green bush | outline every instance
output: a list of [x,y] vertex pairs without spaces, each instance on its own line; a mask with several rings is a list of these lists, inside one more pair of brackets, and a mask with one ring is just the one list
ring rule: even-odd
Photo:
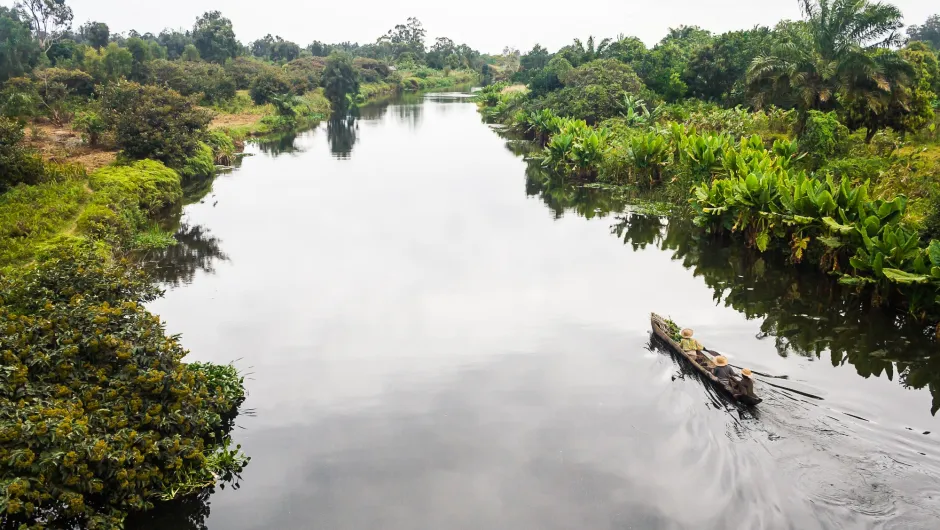
[[250,94],[253,102],[258,105],[262,105],[271,102],[271,98],[291,93],[291,85],[283,73],[276,71],[265,71],[251,82],[250,89]]
[[[141,272],[125,262],[111,260],[87,246],[64,245],[54,250],[43,260],[0,280],[0,347],[5,375],[0,380],[0,515],[6,526],[25,528],[68,527],[119,528],[129,510],[147,510],[157,500],[216,483],[213,475],[237,477],[248,459],[225,448],[222,417],[231,413],[245,393],[219,384],[199,369],[189,369],[182,361],[187,353],[173,337],[167,335],[159,319],[143,307],[160,293]],[[226,459],[215,454],[224,450]]]
[[101,138],[107,131],[107,127],[99,113],[91,111],[77,113],[72,124],[73,129],[81,133],[84,142],[91,146],[95,146],[99,145]]
[[136,159],[152,159],[160,161],[173,168],[182,168],[187,158],[195,154],[211,118],[208,112],[198,107],[194,101],[164,87],[144,86],[131,82],[122,82],[106,87],[101,103],[103,119],[115,136],[115,143],[126,156]]
[[284,66],[284,74],[291,87],[291,92],[297,95],[302,95],[315,89],[319,86],[322,73],[325,67],[325,63],[322,58],[314,57],[304,57],[291,61]]
[[184,96],[200,95],[202,102],[208,105],[217,104],[234,98],[236,94],[236,81],[223,67],[215,64],[203,62],[190,62],[155,60],[148,64],[149,76],[149,81],[154,84],[163,85],[175,90]]
[[192,157],[187,158],[184,165],[180,170],[180,175],[185,179],[200,178],[211,177],[215,172],[215,158],[213,150],[210,146],[205,143],[201,143]]
[[205,142],[212,150],[215,164],[228,166],[235,162],[236,148],[234,141],[228,135],[221,131],[210,131],[207,136]]
[[34,75],[40,86],[48,86],[56,84],[60,84],[65,87],[69,94],[84,97],[90,97],[94,94],[95,88],[94,78],[86,72],[76,69],[49,68],[37,71]]
[[252,81],[263,73],[272,71],[277,72],[277,68],[251,57],[238,57],[226,64],[225,69],[232,78],[235,83],[237,90],[248,90]]
[[41,181],[45,175],[43,163],[41,157],[37,154],[24,147],[21,143],[24,137],[22,124],[8,118],[0,117],[0,192],[18,184],[35,184]]
[[387,65],[377,60],[362,57],[358,57],[353,60],[353,65],[359,73],[360,78],[363,83],[373,83],[383,81],[388,77],[391,71]]
[[595,124],[606,119],[618,116],[623,109],[622,103],[625,94],[639,97],[646,91],[645,86],[630,66],[613,59],[592,61],[566,73],[564,82],[565,88],[551,92],[534,102],[536,109],[551,109],[561,116],[584,120],[591,124]]
[[835,112],[826,113],[817,111],[809,111],[806,123],[800,136],[800,144],[802,148],[809,156],[814,166],[818,168],[827,160],[831,158],[844,155],[848,151],[849,129],[839,121]]

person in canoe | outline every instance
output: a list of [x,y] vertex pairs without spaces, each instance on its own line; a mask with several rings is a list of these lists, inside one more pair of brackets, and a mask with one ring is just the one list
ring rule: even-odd
[[708,361],[703,352],[704,348],[702,344],[698,340],[694,338],[694,330],[687,328],[681,331],[682,340],[680,345],[684,353],[696,352],[696,356],[695,361],[702,366],[708,368]]
[[741,378],[733,387],[735,397],[745,396],[756,399],[757,395],[754,391],[754,383],[752,377],[752,371],[746,368],[741,371]]
[[717,356],[714,361],[716,366],[712,373],[723,383],[733,387],[736,383],[734,370],[729,365],[727,358],[723,356]]

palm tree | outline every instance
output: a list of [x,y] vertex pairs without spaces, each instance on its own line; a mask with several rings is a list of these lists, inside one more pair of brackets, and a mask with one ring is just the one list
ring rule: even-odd
[[767,102],[768,97],[778,97],[799,110],[804,120],[809,110],[824,110],[834,107],[836,92],[846,93],[873,83],[878,86],[887,86],[882,66],[872,55],[871,51],[900,43],[901,13],[895,6],[866,0],[799,0],[806,21],[783,27],[784,37],[770,55],[760,55],[754,59],[748,73],[748,82],[757,94],[756,102],[759,106]]
[[574,56],[567,59],[575,66],[589,62],[603,57],[613,42],[611,38],[605,38],[597,42],[594,36],[589,36],[586,42],[583,42],[579,39],[574,39],[573,44],[565,47]]

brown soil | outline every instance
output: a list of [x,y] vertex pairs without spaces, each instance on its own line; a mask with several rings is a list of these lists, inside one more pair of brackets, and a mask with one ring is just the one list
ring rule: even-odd
[[233,128],[253,125],[261,120],[264,114],[244,113],[238,114],[220,114],[215,117],[210,124],[209,129]]
[[25,143],[31,148],[37,150],[45,160],[58,163],[77,163],[82,165],[90,172],[112,163],[116,159],[117,151],[101,147],[92,147],[84,144],[79,134],[67,127],[61,127],[45,123],[35,123],[27,126]]
[[505,87],[501,92],[503,94],[518,92],[526,92],[527,90],[526,85],[518,84],[517,85],[513,85]]

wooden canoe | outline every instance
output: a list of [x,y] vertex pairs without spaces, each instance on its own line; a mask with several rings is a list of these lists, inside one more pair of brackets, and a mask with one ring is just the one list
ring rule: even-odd
[[652,312],[651,322],[654,335],[664,342],[675,354],[684,359],[688,364],[699,372],[703,377],[712,382],[715,387],[732,399],[746,406],[758,405],[763,400],[760,398],[753,398],[749,396],[736,396],[730,386],[721,382],[712,372],[715,367],[714,358],[708,352],[704,352],[705,356],[708,361],[708,367],[702,366],[695,360],[696,356],[695,352],[689,353],[683,352],[679,343],[674,340],[670,333],[666,319]]

